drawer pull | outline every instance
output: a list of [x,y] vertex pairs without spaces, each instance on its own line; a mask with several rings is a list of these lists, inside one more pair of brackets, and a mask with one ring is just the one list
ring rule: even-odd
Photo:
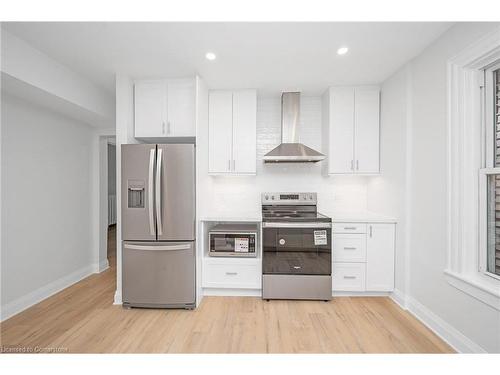
[[344,247],[344,250],[356,250],[356,247]]
[[356,230],[356,227],[344,227],[344,230]]
[[238,274],[237,272],[226,272],[225,274],[229,276],[234,276]]
[[347,276],[343,276],[344,279],[356,279],[356,276],[351,276],[345,275]]

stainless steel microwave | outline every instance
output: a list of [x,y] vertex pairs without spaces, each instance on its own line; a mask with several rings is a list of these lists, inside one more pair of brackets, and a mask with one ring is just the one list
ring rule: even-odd
[[209,256],[224,257],[257,257],[257,226],[254,224],[220,224],[213,227],[209,232]]

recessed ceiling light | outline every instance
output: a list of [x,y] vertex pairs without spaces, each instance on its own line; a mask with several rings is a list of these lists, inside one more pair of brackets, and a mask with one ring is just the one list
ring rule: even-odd
[[337,50],[337,54],[340,55],[345,55],[348,51],[349,50],[348,47],[341,47]]
[[211,52],[207,52],[205,56],[206,58],[207,59],[211,61],[215,60],[216,58],[216,57],[215,53]]

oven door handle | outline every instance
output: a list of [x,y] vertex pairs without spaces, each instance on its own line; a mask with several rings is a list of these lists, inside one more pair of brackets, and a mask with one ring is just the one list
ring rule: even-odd
[[329,222],[322,222],[308,223],[302,222],[302,223],[280,222],[263,222],[263,228],[299,228],[297,229],[304,228],[331,228],[333,223]]

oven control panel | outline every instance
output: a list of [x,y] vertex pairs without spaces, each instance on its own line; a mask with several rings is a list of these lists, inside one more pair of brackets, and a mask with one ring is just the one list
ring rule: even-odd
[[303,204],[312,205],[316,205],[317,201],[317,193],[306,193],[276,192],[271,193],[262,193],[261,197],[261,201],[263,205],[298,205]]

